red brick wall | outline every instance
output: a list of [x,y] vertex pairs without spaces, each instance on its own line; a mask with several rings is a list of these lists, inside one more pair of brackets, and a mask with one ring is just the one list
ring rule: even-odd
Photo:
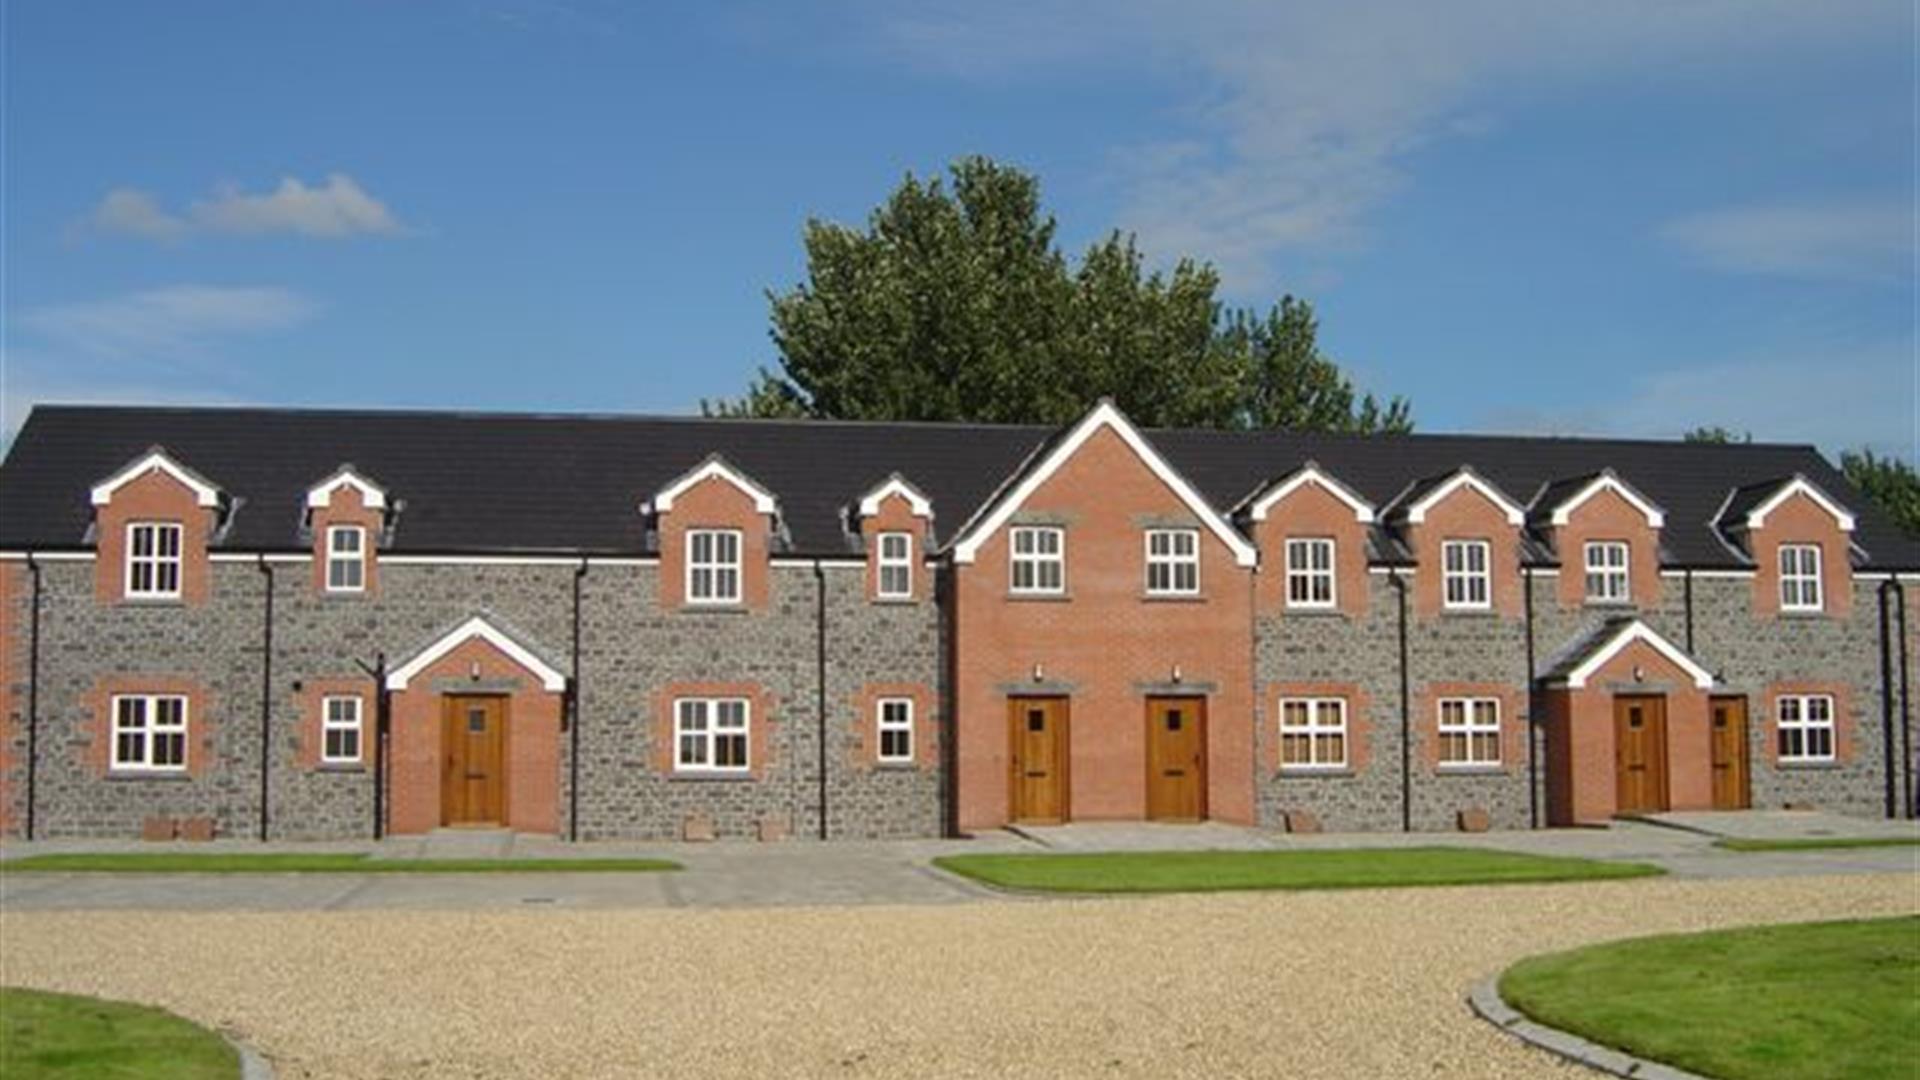
[[[1412,701],[1412,725],[1419,743],[1417,755],[1421,768],[1430,773],[1440,771],[1439,702],[1447,698],[1491,698],[1499,701],[1500,719],[1500,772],[1513,773],[1525,767],[1526,739],[1525,690],[1508,684],[1489,682],[1431,682],[1414,689]],[[1494,766],[1472,765],[1458,768],[1491,771]]]
[[879,534],[885,532],[906,532],[912,537],[913,587],[912,600],[917,602],[931,599],[932,593],[929,569],[925,566],[927,518],[915,516],[906,497],[897,493],[884,498],[873,516],[862,518],[860,528],[867,555],[867,595],[870,600],[878,599],[879,581]]
[[1851,612],[1852,582],[1848,534],[1841,530],[1833,517],[1808,496],[1796,492],[1767,516],[1764,528],[1749,533],[1749,542],[1756,565],[1753,602],[1755,613],[1764,617],[1780,615],[1778,547],[1783,543],[1815,543],[1821,547],[1822,585],[1824,612],[1843,619]]
[[1270,507],[1266,519],[1256,524],[1252,534],[1261,554],[1261,568],[1258,577],[1258,602],[1261,613],[1284,614],[1286,610],[1286,575],[1285,542],[1288,538],[1332,538],[1335,543],[1335,596],[1338,611],[1355,617],[1365,616],[1369,595],[1366,538],[1368,526],[1357,521],[1353,509],[1318,484],[1305,482]]
[[1275,682],[1268,685],[1265,696],[1267,729],[1261,756],[1261,768],[1266,776],[1279,775],[1281,768],[1280,705],[1281,699],[1302,698],[1336,698],[1345,700],[1347,719],[1347,770],[1356,773],[1364,772],[1371,760],[1372,708],[1371,696],[1359,684],[1330,682]]
[[96,546],[95,577],[96,599],[105,604],[125,599],[127,525],[136,522],[172,522],[182,524],[181,600],[190,605],[200,605],[208,599],[211,578],[206,547],[216,524],[215,510],[197,506],[193,492],[169,474],[155,469],[134,479],[117,489],[107,505],[96,508]]
[[[371,761],[376,728],[377,697],[375,684],[368,677],[309,678],[302,681],[302,688],[295,694],[297,715],[296,764],[303,769],[320,769],[324,744],[323,739],[324,700],[328,697],[358,697],[361,701],[361,752],[359,763],[364,764]],[[327,763],[334,768],[351,764],[346,762]]]
[[656,771],[665,776],[675,772],[675,746],[674,742],[675,700],[682,698],[744,698],[748,700],[748,771],[744,775],[754,780],[762,779],[773,763],[774,748],[777,744],[771,735],[781,720],[775,696],[758,683],[701,681],[668,683],[654,695],[654,732],[652,762]]
[[91,741],[83,750],[83,761],[89,771],[98,776],[107,776],[112,770],[113,724],[112,698],[117,695],[140,694],[180,695],[187,699],[187,746],[186,775],[197,777],[205,775],[214,767],[217,750],[216,732],[220,721],[214,714],[215,700],[205,686],[194,680],[174,676],[117,674],[101,677],[81,701],[90,719]]
[[1554,544],[1561,562],[1557,597],[1562,608],[1576,608],[1585,604],[1585,543],[1589,541],[1625,541],[1629,547],[1629,586],[1632,603],[1645,610],[1657,607],[1660,597],[1659,532],[1648,525],[1645,515],[1617,492],[1605,488],[1574,509],[1566,526],[1554,528]]
[[392,694],[390,826],[394,834],[426,832],[441,825],[441,772],[443,725],[443,694],[435,687],[439,680],[468,681],[472,664],[479,664],[480,686],[498,685],[500,680],[519,680],[519,687],[508,695],[505,802],[509,827],[520,832],[557,833],[561,693],[542,690],[539,680],[483,639],[468,640],[413,677],[407,690]]
[[1550,695],[1549,806],[1552,824],[1607,822],[1617,810],[1614,723],[1614,686],[1633,684],[1634,667],[1643,669],[1649,693],[1665,693],[1666,707],[1669,803],[1676,811],[1712,808],[1711,743],[1709,691],[1694,687],[1686,673],[1645,642],[1634,641],[1590,677],[1584,689],[1555,691]]
[[[940,759],[938,740],[938,699],[933,689],[922,683],[868,683],[853,697],[851,726],[853,734],[849,749],[849,764],[858,771],[880,767],[879,756],[878,702],[884,698],[907,698],[913,701],[913,760],[910,767],[922,770],[937,769]],[[908,763],[888,762],[885,767],[907,767]]]
[[710,476],[675,497],[672,510],[660,515],[658,525],[660,552],[659,598],[663,607],[678,608],[685,604],[687,549],[685,533],[691,529],[739,529],[742,534],[742,605],[752,610],[764,609],[768,602],[770,516],[755,512],[752,496],[720,476]]
[[1843,764],[1853,760],[1856,723],[1850,709],[1851,687],[1842,681],[1790,680],[1771,683],[1766,687],[1764,700],[1758,703],[1764,747],[1763,754],[1768,763],[1779,766],[1778,713],[1777,699],[1783,695],[1827,695],[1833,698],[1835,764]]
[[1413,580],[1413,606],[1416,617],[1429,618],[1442,612],[1444,595],[1442,544],[1449,540],[1487,540],[1490,545],[1489,557],[1491,610],[1507,617],[1520,617],[1523,613],[1523,597],[1519,566],[1518,529],[1509,523],[1500,507],[1474,488],[1462,486],[1428,509],[1423,523],[1408,528],[1414,556],[1419,566]]
[[329,506],[311,510],[311,530],[313,534],[313,587],[316,592],[325,592],[327,581],[327,528],[339,525],[358,525],[364,530],[365,560],[365,596],[376,597],[379,589],[378,550],[384,519],[382,510],[367,508],[359,489],[350,484],[343,483],[332,491]]
[[1200,524],[1200,599],[1146,600],[1143,515],[1187,515],[1187,509],[1112,430],[1101,429],[1028,499],[1021,510],[1065,518],[1067,600],[1009,597],[1008,530],[1003,526],[982,545],[973,563],[956,567],[956,685],[959,824],[964,830],[1004,825],[1008,814],[1006,683],[1032,684],[1033,667],[1041,665],[1047,681],[1071,684],[1070,815],[1080,819],[1130,819],[1144,816],[1146,693],[1138,684],[1167,682],[1177,665],[1187,685],[1213,684],[1208,700],[1208,808],[1215,819],[1252,822],[1251,570],[1235,566],[1230,548]]

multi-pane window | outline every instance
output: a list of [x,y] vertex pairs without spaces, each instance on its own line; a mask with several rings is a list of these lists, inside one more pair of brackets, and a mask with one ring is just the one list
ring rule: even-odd
[[1154,529],[1146,532],[1146,592],[1155,595],[1193,595],[1199,592],[1198,576],[1199,572],[1198,531],[1189,529]]
[[1347,761],[1346,701],[1338,698],[1281,699],[1280,706],[1281,765],[1283,770],[1304,770],[1346,767]]
[[913,761],[913,700],[906,698],[884,698],[877,704],[878,758],[881,762],[897,763]]
[[326,542],[327,590],[337,592],[359,592],[365,589],[365,530],[358,526],[332,526],[327,529]]
[[112,697],[113,721],[112,768],[178,771],[186,769],[187,735],[187,699],[176,695],[126,695]]
[[1817,544],[1782,544],[1778,551],[1781,610],[1794,611],[1820,611],[1823,605],[1821,573],[1822,550]]
[[1439,701],[1439,763],[1444,766],[1497,766],[1501,762],[1499,701],[1493,698],[1447,698]]
[[1594,541],[1584,544],[1585,594],[1589,601],[1608,603],[1623,603],[1630,601],[1629,545],[1621,541]]
[[1297,608],[1330,608],[1335,606],[1334,540],[1325,538],[1287,539],[1285,546],[1286,572],[1286,606]]
[[686,771],[723,772],[745,772],[748,768],[748,701],[740,698],[690,698],[676,700],[675,711],[676,769]]
[[912,535],[905,532],[885,532],[878,535],[878,594],[881,598],[894,599],[911,598],[913,591]]
[[1778,755],[1780,761],[1830,761],[1834,759],[1835,732],[1834,699],[1829,695],[1786,695],[1776,699]]
[[322,701],[322,738],[321,759],[322,763],[357,763],[361,758],[362,726],[362,699],[357,696],[327,696]]
[[741,600],[741,557],[742,535],[739,530],[690,530],[687,534],[687,598],[689,602],[713,604],[736,603]]
[[1064,530],[1056,527],[1016,527],[1010,531],[1010,589],[1016,593],[1032,593],[1055,594],[1064,592]]
[[1483,540],[1447,540],[1442,544],[1444,607],[1461,609],[1482,609],[1490,607],[1490,543]]
[[181,595],[182,526],[175,523],[143,523],[132,523],[128,527],[126,590],[128,596],[173,598]]

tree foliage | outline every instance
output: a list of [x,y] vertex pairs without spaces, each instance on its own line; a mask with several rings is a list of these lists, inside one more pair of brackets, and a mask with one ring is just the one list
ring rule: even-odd
[[1920,478],[1913,466],[1896,458],[1876,456],[1869,448],[1858,452],[1846,451],[1841,454],[1842,470],[1850,481],[1865,494],[1903,530],[1911,536],[1920,537]]
[[860,230],[813,219],[805,228],[808,281],[769,298],[779,371],[762,370],[742,398],[701,403],[708,415],[1065,424],[1105,395],[1142,425],[1405,432],[1413,426],[1407,402],[1363,395],[1317,345],[1317,321],[1309,303],[1285,296],[1266,313],[1227,309],[1218,300],[1219,277],[1211,265],[1183,258],[1166,271],[1150,271],[1132,236],[1111,232],[1072,265],[1056,244],[1056,223],[1041,207],[1039,181],[1023,171],[976,156],[952,165],[948,183],[908,176]]
[[1737,434],[1725,426],[1713,425],[1693,428],[1683,434],[1683,441],[1690,443],[1728,444],[1753,442],[1751,432],[1741,432]]

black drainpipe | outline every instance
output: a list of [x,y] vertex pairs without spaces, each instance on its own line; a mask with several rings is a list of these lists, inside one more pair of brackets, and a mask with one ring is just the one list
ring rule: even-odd
[[1403,831],[1412,832],[1411,783],[1411,729],[1407,587],[1397,567],[1390,574],[1390,581],[1397,593],[1398,605],[1398,636],[1400,697],[1401,801]]
[[816,654],[818,809],[818,835],[821,840],[829,839],[828,802],[827,702],[828,698],[826,686],[827,656],[826,579],[823,565],[817,557],[812,563],[816,584]]
[[387,686],[387,667],[386,654],[380,651],[373,666],[369,667],[363,662],[355,661],[375,683],[375,727],[373,743],[372,800],[372,836],[376,841],[384,837],[386,783],[385,772],[390,722],[391,696]]
[[1530,828],[1540,828],[1537,742],[1538,738],[1535,691],[1537,679],[1535,646],[1534,583],[1533,575],[1524,568],[1522,572],[1524,586],[1526,669],[1527,673],[1525,707],[1526,711],[1527,754],[1529,792],[1529,812]]
[[259,813],[259,839],[263,842],[268,841],[270,817],[269,802],[270,786],[271,730],[270,720],[271,704],[274,603],[274,574],[263,553],[258,556],[257,568],[263,576],[265,588],[262,645],[262,674],[260,708]]
[[1910,818],[1920,811],[1916,804],[1920,797],[1915,793],[1909,696],[1909,633],[1907,623],[1904,586],[1899,583],[1896,578],[1894,584],[1899,642],[1900,717],[1903,767],[1905,775],[1906,816]]
[[28,733],[25,824],[25,838],[32,841],[36,836],[36,799],[38,752],[38,703],[42,569],[30,552],[27,556],[27,566],[32,578],[32,595],[30,613],[29,671],[28,692]]
[[1882,582],[1877,592],[1878,604],[1883,747],[1884,751],[1884,797],[1886,818],[1898,817],[1897,775],[1895,766],[1896,744],[1893,715],[1894,705],[1894,686],[1891,655],[1889,599],[1894,582],[1890,579]]
[[1694,656],[1694,614],[1693,591],[1693,571],[1691,567],[1683,568],[1683,585],[1684,597],[1686,650],[1690,656]]
[[569,730],[569,840],[576,843],[579,839],[580,743],[581,612],[582,584],[588,572],[588,561],[583,555],[573,575],[572,594],[572,668],[567,687],[566,712]]

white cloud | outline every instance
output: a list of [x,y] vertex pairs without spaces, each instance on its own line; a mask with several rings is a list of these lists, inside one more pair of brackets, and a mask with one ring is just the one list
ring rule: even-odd
[[17,323],[55,350],[89,357],[159,360],[189,359],[202,354],[216,339],[285,329],[309,320],[318,306],[305,296],[281,287],[230,287],[199,285],[178,285],[96,300],[48,306],[21,312]]
[[1115,156],[1128,196],[1121,222],[1140,232],[1152,251],[1204,253],[1241,288],[1261,287],[1281,252],[1340,250],[1365,241],[1367,215],[1409,182],[1408,156],[1438,140],[1477,137],[1499,123],[1500,112],[1582,80],[1644,80],[1651,74],[1816,52],[1835,43],[1908,33],[1909,6],[1894,0],[1847,0],[1845,12],[1791,0],[1627,0],[1604,4],[1517,4],[1504,0],[1254,3],[1196,7],[1127,0],[1102,5],[1097,19],[1078,4],[1029,2],[996,6],[970,1],[936,10],[887,7],[876,11],[880,50],[940,76],[993,82],[1095,66],[1136,78],[1169,74],[1190,92],[1173,117],[1181,131],[1164,144],[1121,148]]
[[1913,268],[1915,215],[1911,203],[1891,201],[1817,205],[1762,205],[1727,208],[1695,214],[1668,222],[1658,230],[1662,239],[1690,257],[1715,270],[1805,278],[1882,279],[1908,276]]
[[149,193],[126,187],[112,189],[87,219],[95,230],[168,240],[194,231],[236,234],[290,233],[330,238],[361,234],[397,234],[406,229],[389,208],[346,174],[334,173],[313,187],[294,177],[282,178],[277,188],[261,193],[249,193],[233,185],[220,186],[210,198],[193,202],[182,214],[170,213]]

